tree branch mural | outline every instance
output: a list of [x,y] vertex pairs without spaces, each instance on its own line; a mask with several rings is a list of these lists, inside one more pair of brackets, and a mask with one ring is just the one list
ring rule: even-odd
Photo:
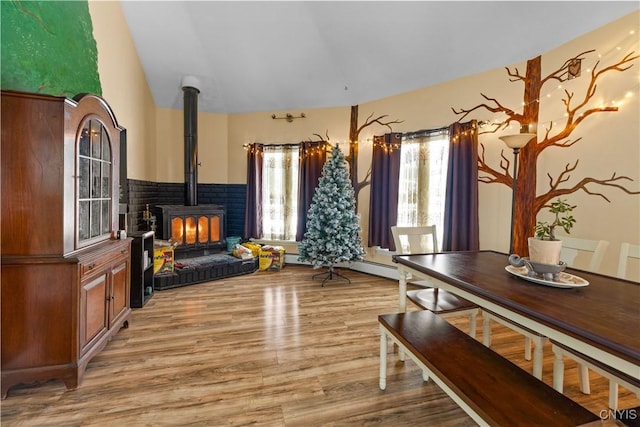
[[382,115],[375,117],[373,113],[369,115],[363,124],[358,127],[358,104],[351,107],[349,139],[349,153],[345,158],[349,166],[351,179],[355,194],[356,206],[357,207],[359,191],[370,184],[371,168],[370,166],[362,181],[358,181],[358,141],[361,131],[366,128],[373,125],[380,125],[388,128],[391,133],[393,131],[391,125],[401,123],[404,121],[396,120],[387,120],[387,115]]
[[[589,101],[596,95],[598,81],[606,74],[613,72],[624,72],[633,66],[632,62],[640,58],[632,51],[614,64],[598,69],[601,61],[597,61],[591,72],[588,87],[580,100],[574,93],[565,89],[562,101],[566,118],[564,127],[554,132],[552,121],[545,130],[520,150],[515,205],[513,249],[517,254],[528,255],[527,238],[533,235],[537,213],[552,200],[560,196],[582,191],[590,195],[598,196],[610,203],[605,193],[601,192],[598,187],[615,188],[629,194],[640,194],[625,185],[634,180],[626,176],[618,176],[614,171],[610,177],[597,178],[587,176],[573,185],[567,185],[572,175],[578,168],[579,160],[567,165],[554,177],[551,173],[547,173],[548,187],[544,193],[536,194],[537,160],[541,153],[551,147],[570,148],[583,138],[570,138],[574,130],[589,117],[601,113],[618,111],[618,107],[611,106],[593,107],[589,106]],[[518,123],[521,132],[531,132],[538,122],[541,88],[551,81],[563,82],[576,75],[576,64],[580,64],[587,54],[595,51],[591,50],[583,52],[568,60],[560,67],[543,78],[541,74],[541,56],[527,60],[526,74],[522,75],[518,69],[505,68],[511,82],[524,82],[523,112],[519,113],[503,105],[497,100],[480,93],[486,102],[469,109],[451,109],[462,120],[477,110],[484,110],[495,113],[503,113],[507,117],[500,122],[490,124],[491,129],[479,133],[494,133],[509,126],[513,122]],[[513,189],[513,178],[510,172],[510,161],[501,150],[499,165],[495,167],[487,163],[484,144],[481,144],[478,157],[479,181],[486,183],[501,183]]]

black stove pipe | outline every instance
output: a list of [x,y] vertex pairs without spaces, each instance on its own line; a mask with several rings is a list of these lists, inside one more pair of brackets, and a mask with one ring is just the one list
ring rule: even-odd
[[198,206],[197,193],[197,164],[197,132],[198,98],[199,90],[195,87],[187,79],[183,80],[184,118],[184,150],[185,192],[185,206]]

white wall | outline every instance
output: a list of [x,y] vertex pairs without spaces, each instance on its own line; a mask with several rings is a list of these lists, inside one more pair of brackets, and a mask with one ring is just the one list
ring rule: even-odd
[[112,108],[120,125],[127,129],[128,177],[132,179],[153,179],[156,167],[153,157],[156,129],[155,112],[156,108],[119,2],[89,0],[89,6],[98,53],[98,67],[103,93],[102,95]]

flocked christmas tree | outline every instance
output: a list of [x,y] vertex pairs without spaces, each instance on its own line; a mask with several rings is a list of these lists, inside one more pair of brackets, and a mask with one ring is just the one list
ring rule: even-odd
[[353,187],[349,176],[347,164],[343,153],[336,144],[332,149],[331,156],[324,166],[308,212],[306,230],[302,241],[299,245],[299,261],[310,262],[315,269],[325,267],[329,268],[322,283],[335,277],[344,277],[333,270],[336,263],[363,260],[364,251],[359,234],[361,230],[359,218],[355,210],[355,200]]

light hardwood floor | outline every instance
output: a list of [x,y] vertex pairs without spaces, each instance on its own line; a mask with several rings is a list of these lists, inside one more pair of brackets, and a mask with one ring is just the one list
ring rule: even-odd
[[[262,272],[170,290],[157,292],[144,308],[134,310],[130,327],[120,331],[103,352],[92,360],[78,389],[69,392],[60,381],[13,387],[1,405],[1,426],[144,426],[167,425],[224,426],[254,425],[267,426],[470,426],[475,424],[434,383],[423,383],[421,374],[413,362],[398,362],[396,355],[390,355],[386,391],[378,389],[379,337],[377,315],[397,311],[397,282],[352,271],[343,271],[352,282],[332,281],[323,286],[310,278],[319,271],[303,266],[289,265],[279,272]],[[607,407],[607,381],[592,372],[592,395],[586,396],[579,392],[575,363],[566,360],[565,393],[596,414]],[[530,372],[531,366],[523,357],[524,338],[494,323],[492,334],[493,348]],[[640,404],[636,396],[621,388],[620,407],[634,407]],[[550,385],[552,377],[552,352],[546,347],[543,380]],[[462,318],[450,320],[464,330],[468,331],[468,320]],[[481,319],[478,319],[478,337],[481,341]]]

